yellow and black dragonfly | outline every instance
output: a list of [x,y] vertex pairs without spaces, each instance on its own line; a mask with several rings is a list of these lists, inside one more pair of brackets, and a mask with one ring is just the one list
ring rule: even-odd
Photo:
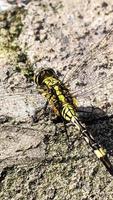
[[[44,95],[52,107],[55,113],[63,119],[68,122],[70,122],[76,126],[80,131],[84,137],[86,141],[92,148],[97,157],[101,160],[106,167],[109,172],[113,175],[113,168],[107,156],[105,149],[98,143],[90,132],[87,131],[85,125],[80,122],[78,114],[79,113],[78,108],[77,102],[79,102],[80,107],[87,107],[93,105],[107,111],[109,115],[113,113],[113,100],[112,96],[113,92],[113,72],[112,74],[113,66],[113,61],[112,57],[113,53],[113,31],[110,31],[91,51],[82,58],[77,62],[70,65],[70,69],[65,69],[61,71],[64,75],[63,81],[60,80],[59,75],[51,68],[47,68],[42,66],[38,73],[35,70],[37,71],[36,67],[34,68],[34,72],[28,75],[35,82],[32,84],[38,86],[42,95]],[[1,95],[1,115],[3,108],[9,117],[10,115],[10,111],[8,111],[9,101],[10,103],[10,108],[13,104],[13,113],[18,119],[21,115],[21,110],[17,112],[16,104],[17,96],[20,98],[18,105],[19,109],[23,109],[23,118],[26,118],[26,115],[31,112],[32,108],[31,103],[32,102],[28,103],[27,112],[25,113],[24,103],[20,102],[24,97],[21,96],[22,90],[22,84],[18,91],[18,87],[19,83],[17,79],[17,86],[13,85],[12,77],[15,78],[15,74],[8,78],[10,88],[14,90],[14,94],[10,95],[4,92],[4,85],[1,85],[2,90]],[[31,90],[28,88],[32,86],[28,84],[26,90],[26,94],[24,90],[23,95],[27,94],[28,98],[37,98],[37,89],[31,91]],[[40,104],[43,104],[41,95],[38,104],[38,108],[40,108]],[[70,87],[67,88],[66,83],[70,83]],[[25,77],[27,75],[24,72]],[[29,90],[32,93],[28,93]],[[21,76],[21,74],[18,75]]]
[[113,167],[110,162],[107,156],[105,149],[102,148],[101,145],[98,144],[93,137],[86,129],[81,123],[78,118],[77,103],[76,99],[72,97],[68,90],[65,86],[59,79],[54,70],[50,68],[46,69],[41,69],[41,70],[35,77],[35,83],[39,86],[42,91],[42,93],[48,100],[48,101],[53,107],[54,112],[62,118],[67,121],[72,123],[73,124],[80,130],[84,137],[86,141],[92,148],[97,157],[101,160],[111,174],[113,175]]

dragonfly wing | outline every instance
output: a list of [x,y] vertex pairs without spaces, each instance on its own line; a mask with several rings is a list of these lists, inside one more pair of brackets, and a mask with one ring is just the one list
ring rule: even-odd
[[113,52],[113,32],[108,33],[103,39],[97,46],[98,47],[93,50],[95,51],[91,51],[89,56],[87,55],[86,54],[87,59],[81,63],[77,63],[76,66],[73,66],[71,72],[73,72],[73,76],[70,76],[70,87],[72,92],[78,99],[80,103],[80,105],[86,105],[84,106],[94,105],[101,108],[105,106],[105,104],[109,105],[111,113],[113,111],[111,108],[113,104],[113,96],[112,98],[113,90],[113,58],[112,60]]
[[20,120],[21,121],[26,120],[36,112],[34,111],[41,109],[44,105],[45,102],[41,95],[37,92],[36,88],[34,89],[33,87],[27,88],[25,86],[20,88],[17,85],[17,89],[16,86],[12,91],[10,87],[5,87],[8,85],[6,84],[3,85],[0,85],[0,115],[3,116],[1,115],[9,116],[13,118],[18,121]]

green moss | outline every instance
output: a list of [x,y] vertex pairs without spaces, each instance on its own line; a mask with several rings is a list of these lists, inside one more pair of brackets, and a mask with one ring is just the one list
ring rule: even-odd
[[17,9],[13,11],[9,11],[11,12],[7,13],[8,14],[4,13],[1,18],[0,16],[0,21],[5,22],[3,27],[1,27],[0,32],[0,56],[7,62],[14,66],[15,66],[15,71],[18,72],[22,73],[26,78],[29,81],[33,81],[34,74],[33,71],[32,67],[28,60],[26,50],[24,51],[22,51],[19,45],[19,41],[18,39],[20,34],[21,34],[23,26],[23,20],[26,14],[26,10],[25,12],[24,9]]
[[6,60],[8,59],[13,61],[13,63],[17,61],[18,55],[18,51],[20,51],[19,43],[18,42],[18,38],[22,30],[23,24],[23,22],[22,21],[25,16],[25,11],[22,9],[16,9],[18,10],[11,11],[7,13],[3,13],[0,18],[0,22],[3,22],[3,26],[1,26],[0,31],[0,53],[1,57],[7,58],[6,59]]

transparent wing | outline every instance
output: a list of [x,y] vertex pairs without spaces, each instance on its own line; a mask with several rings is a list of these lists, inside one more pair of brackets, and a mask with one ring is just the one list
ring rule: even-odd
[[2,81],[0,84],[0,115],[4,115],[9,116],[13,118],[18,121],[23,121],[29,119],[29,117],[33,116],[36,110],[38,110],[43,107],[44,103],[44,99],[38,93],[36,89],[37,88],[34,88],[33,84],[29,84],[25,82],[27,81],[23,79],[21,75],[17,74],[13,74],[13,76],[3,83]]
[[[64,81],[70,83],[70,90],[72,93],[72,95],[77,97],[80,106],[89,106],[94,105],[101,108],[106,107],[107,104],[112,113],[113,96],[112,98],[113,90],[113,30],[110,30],[108,34],[107,34],[88,51],[82,58],[78,56],[78,62],[76,62],[71,65],[71,69],[69,69],[69,73],[64,77]],[[5,110],[7,114],[18,117],[19,113],[24,116],[28,115],[28,113],[31,113],[35,106],[35,108],[43,107],[44,101],[42,101],[43,98],[39,95],[37,90],[31,85],[26,84],[20,77],[22,75],[15,74],[8,80],[9,84],[9,88],[5,85],[0,85],[0,113],[2,114],[1,110]],[[9,90],[10,87],[14,91]],[[17,82],[13,79],[18,79]],[[34,107],[31,105],[35,105]],[[15,83],[15,85],[12,84]]]
[[95,45],[95,47],[90,50],[89,54],[87,54],[85,60],[83,56],[83,60],[81,57],[81,62],[77,62],[76,64],[72,66],[72,68],[68,74],[66,79],[65,80],[70,83],[70,88],[73,94],[73,95],[77,96],[79,101],[81,105],[90,105],[92,104],[98,107],[102,107],[109,104],[109,107],[112,108],[113,102],[113,96],[112,98],[113,90],[113,30],[111,30],[100,42]]
[[76,59],[75,59],[71,65],[71,68],[69,65],[69,69],[67,73],[66,71],[66,75],[65,73],[63,80],[64,78],[65,82],[68,82],[70,79],[70,77],[73,77],[73,74],[82,70],[81,69],[82,66],[87,64],[93,60],[95,55],[98,54],[98,55],[101,54],[100,50],[101,50],[103,54],[106,48],[109,48],[110,42],[111,39],[112,41],[113,27],[111,30],[107,31],[107,33],[103,36],[102,37],[102,38],[97,40],[96,44],[94,44],[90,45],[90,46],[83,56],[82,55],[78,55]]

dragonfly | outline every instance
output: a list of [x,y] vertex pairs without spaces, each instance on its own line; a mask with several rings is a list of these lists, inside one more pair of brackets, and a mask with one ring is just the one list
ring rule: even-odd
[[77,102],[75,98],[72,98],[69,92],[63,83],[59,80],[57,75],[56,75],[54,70],[50,68],[46,69],[43,69],[36,75],[35,80],[36,84],[40,86],[40,89],[42,89],[42,94],[47,98],[49,103],[53,105],[54,112],[62,118],[66,120],[67,121],[72,122],[81,132],[86,140],[87,143],[89,143],[97,157],[99,158],[106,167],[110,173],[111,174],[113,175],[113,167],[110,162],[105,151],[95,140],[91,134],[86,131],[86,129],[81,123],[78,118],[77,113]]
[[[95,106],[99,107],[104,110],[107,110],[107,114],[112,114],[113,110],[112,106],[113,100],[112,96],[113,88],[113,73],[112,75],[113,61],[112,57],[113,49],[113,31],[111,30],[107,35],[88,52],[85,56],[78,58],[78,62],[74,63],[72,62],[66,72],[66,74],[64,69],[64,74],[63,81],[61,82],[58,74],[57,76],[53,69],[47,69],[41,67],[41,71],[38,74],[34,72],[30,74],[28,73],[28,77],[33,80],[35,74],[35,84],[38,85],[43,86],[42,81],[46,86],[46,91],[44,91],[46,96],[48,95],[47,99],[50,101],[50,104],[54,104],[52,109],[65,120],[73,123],[81,132],[88,143],[89,143],[97,157],[101,160],[106,167],[109,172],[113,175],[113,171],[112,166],[103,147],[95,141],[93,137],[86,129],[79,120],[76,112],[77,108],[77,100],[81,107],[87,107],[92,104]],[[15,91],[19,89],[18,85],[22,83],[17,83],[17,86],[9,87],[14,90],[13,94],[11,96],[13,102],[16,96],[21,96],[22,90],[22,84],[20,88],[20,93]],[[37,93],[36,87],[32,92],[28,89],[32,86],[27,83],[26,93],[28,97],[36,97]],[[15,77],[15,73],[11,76],[8,75],[9,85],[11,86],[12,82],[12,76]],[[1,91],[1,99],[9,97],[8,93],[3,95]],[[62,102],[66,103],[66,107],[62,108]],[[64,85],[70,82],[70,87],[68,87]],[[51,81],[55,82],[56,89],[55,90],[54,85]],[[26,76],[25,71],[23,76]],[[71,97],[76,95],[76,98]],[[29,90],[32,93],[28,93]],[[3,88],[3,85],[0,87]],[[49,90],[47,93],[47,89]],[[24,93],[25,96],[25,90]]]

